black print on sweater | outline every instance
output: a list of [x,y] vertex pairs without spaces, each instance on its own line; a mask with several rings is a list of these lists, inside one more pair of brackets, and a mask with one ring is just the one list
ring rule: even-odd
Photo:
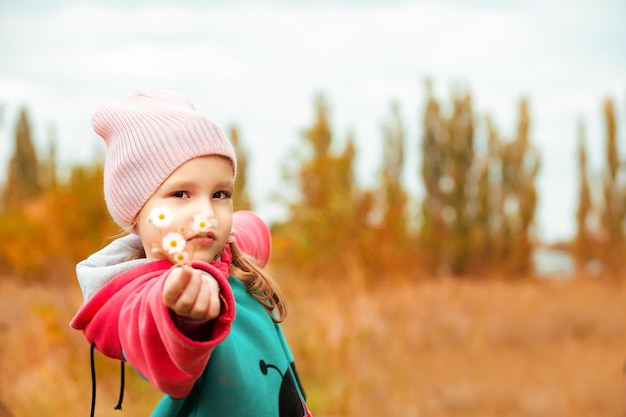
[[279,396],[279,417],[301,417],[306,416],[305,409],[291,373],[287,369],[283,374],[276,366],[271,364],[267,364],[264,360],[260,360],[259,365],[261,371],[264,375],[268,375],[268,369],[274,369],[281,376],[282,380]]

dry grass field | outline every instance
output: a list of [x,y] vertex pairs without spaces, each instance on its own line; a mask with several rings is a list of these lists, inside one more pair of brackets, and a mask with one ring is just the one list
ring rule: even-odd
[[[626,286],[589,280],[515,282],[476,282],[445,280],[409,284],[399,279],[382,281],[374,286],[365,286],[355,277],[321,285],[312,277],[282,279],[291,310],[285,325],[312,410],[317,417],[353,416],[476,417],[622,417],[623,385],[622,366],[626,358]],[[5,278],[0,283],[0,416],[88,416],[91,397],[89,348],[79,332],[70,329],[68,323],[81,300],[77,285],[66,288],[22,287]],[[123,411],[114,411],[119,388],[119,364],[97,354],[97,416],[147,416],[160,395],[132,371],[128,370]]]

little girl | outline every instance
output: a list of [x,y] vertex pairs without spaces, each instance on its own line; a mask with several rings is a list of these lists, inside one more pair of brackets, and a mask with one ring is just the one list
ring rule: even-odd
[[104,174],[105,201],[114,221],[134,235],[119,240],[77,266],[85,302],[71,322],[72,327],[83,331],[87,341],[106,356],[128,362],[153,385],[166,394],[154,411],[152,416],[310,416],[291,353],[280,326],[286,314],[285,304],[274,281],[261,269],[269,257],[269,232],[263,222],[251,212],[233,213],[232,198],[237,165],[234,150],[219,128],[195,110],[189,101],[175,93],[163,91],[139,91],[120,102],[99,107],[92,118],[95,131],[104,139],[107,147]]

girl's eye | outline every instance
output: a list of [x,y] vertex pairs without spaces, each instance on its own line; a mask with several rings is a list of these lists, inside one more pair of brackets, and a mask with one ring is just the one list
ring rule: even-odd
[[178,191],[171,194],[171,196],[175,198],[189,198],[189,193],[186,191]]
[[226,199],[230,197],[230,194],[224,191],[221,191],[214,193],[213,196],[214,199]]

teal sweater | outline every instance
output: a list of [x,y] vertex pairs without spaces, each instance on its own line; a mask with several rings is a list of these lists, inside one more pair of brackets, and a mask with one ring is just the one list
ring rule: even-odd
[[215,347],[205,370],[187,397],[180,399],[165,396],[151,415],[155,417],[190,416],[218,416],[222,417],[237,416],[299,417],[308,415],[303,401],[304,395],[290,350],[285,339],[280,325],[273,322],[260,303],[247,292],[242,282],[231,275],[229,280],[237,306],[236,315],[230,333],[224,341]]

